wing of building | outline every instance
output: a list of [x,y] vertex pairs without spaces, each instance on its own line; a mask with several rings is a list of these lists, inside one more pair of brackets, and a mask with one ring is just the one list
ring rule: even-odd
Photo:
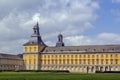
[[0,53],[0,71],[10,71],[21,70],[25,70],[24,62],[22,56],[23,55],[18,54],[20,55],[14,55],[8,54]]
[[89,73],[94,73],[97,71],[120,71],[120,45],[97,45],[79,46],[65,46],[65,45],[63,41],[63,35],[61,34],[58,35],[58,40],[55,47],[50,47],[45,44],[42,40],[41,36],[39,32],[39,27],[38,22],[33,28],[33,32],[34,32],[29,41],[23,45],[24,52],[23,55],[23,59],[25,63],[25,66],[26,70],[62,70],[62,71],[66,70],[72,72]]

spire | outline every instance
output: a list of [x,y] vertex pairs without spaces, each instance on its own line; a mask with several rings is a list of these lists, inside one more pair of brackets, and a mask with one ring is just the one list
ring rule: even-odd
[[42,40],[42,39],[39,32],[39,26],[38,21],[37,23],[33,28],[33,32],[34,32],[29,41],[25,44],[23,45],[37,45],[46,46]]
[[64,46],[63,37],[64,36],[60,33],[58,36],[58,42],[56,44],[57,47],[61,47]]
[[39,26],[38,21],[37,23],[33,28],[34,34],[39,35],[40,35],[39,32]]

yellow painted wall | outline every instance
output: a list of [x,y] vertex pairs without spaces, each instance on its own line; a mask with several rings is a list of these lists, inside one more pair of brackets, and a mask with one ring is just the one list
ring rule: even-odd
[[[48,61],[50,61],[49,65],[50,63],[52,66],[52,61],[54,61],[56,63],[55,61],[57,60],[57,64],[60,65],[60,60],[62,65],[63,64],[63,60],[65,60],[65,64],[66,64],[70,63],[68,64],[70,65],[77,65],[75,64],[80,65],[80,61],[80,59],[82,63],[81,64],[84,65],[84,59],[86,61],[85,65],[111,65],[109,64],[113,65],[116,64],[116,58],[118,61],[118,65],[120,65],[120,54],[118,54],[112,53],[114,54],[108,53],[110,54],[106,53],[108,54],[104,53],[105,54],[101,53],[95,54],[90,53],[92,54],[67,54],[61,53],[63,54],[42,54],[42,63],[43,65],[45,60],[46,62],[46,66],[48,63]],[[99,60],[98,63],[99,64],[96,64],[97,58]],[[111,64],[111,58],[113,60],[113,64]],[[94,60],[94,64],[92,64],[92,60]],[[108,64],[106,64],[106,60],[108,60]],[[90,62],[90,64],[88,64],[88,59]],[[103,59],[103,64],[101,64],[101,62]],[[98,58],[97,56],[98,54]],[[111,56],[112,54],[112,58]],[[67,62],[68,60],[69,62]],[[73,60],[73,64],[72,63]]]

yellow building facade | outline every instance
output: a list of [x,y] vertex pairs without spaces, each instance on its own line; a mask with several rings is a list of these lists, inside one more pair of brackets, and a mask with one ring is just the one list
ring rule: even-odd
[[58,37],[58,42],[57,42],[55,47],[50,47],[44,44],[44,43],[41,38],[39,31],[39,27],[38,22],[33,28],[34,34],[33,34],[28,42],[24,44],[23,49],[24,49],[23,58],[25,64],[26,70],[55,70],[68,71],[72,72],[87,73],[94,73],[97,71],[102,71],[100,72],[109,71],[120,71],[120,45],[98,45],[80,46],[65,46],[63,41],[63,37],[62,34],[59,34]]

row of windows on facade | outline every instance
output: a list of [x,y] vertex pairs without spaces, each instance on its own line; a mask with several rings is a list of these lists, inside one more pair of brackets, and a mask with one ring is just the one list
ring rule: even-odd
[[[96,49],[85,49],[81,51],[85,52],[96,52],[98,50]],[[102,52],[109,51],[113,52],[118,50],[114,49],[101,49]],[[68,49],[70,50],[60,50],[61,52],[65,51],[69,51],[69,52],[74,50]],[[78,52],[82,50],[77,49],[75,50],[74,51],[78,51]],[[58,49],[57,51],[55,50],[50,51],[53,52],[58,52]],[[45,51],[48,52],[48,50]]]
[[[92,59],[94,60],[43,60],[42,63],[45,64],[59,64],[57,63],[62,64],[91,64],[89,63],[96,64],[94,63],[99,64],[100,64],[101,61],[101,64],[110,64],[108,63],[113,64],[118,64],[118,59],[112,60],[114,59],[108,60],[109,59],[103,60],[104,59],[100,60],[96,60]],[[29,64],[31,64],[32,60],[30,58],[29,60]],[[36,64],[36,60],[34,60],[34,64]]]
[[106,57],[105,58],[111,57],[112,58],[113,57],[118,58],[118,54],[111,54],[99,55],[88,55],[84,54],[82,55],[44,55],[43,59],[44,58],[59,58],[57,57],[62,58],[60,57],[67,58],[65,57],[70,58],[68,57],[75,58],[87,58],[85,57],[90,58],[96,58],[94,57],[99,58],[101,57],[102,58]]
[[[26,47],[25,48],[25,52],[28,52],[28,49],[30,53],[31,51],[32,53],[32,47],[29,47],[29,49]],[[37,47],[34,47],[34,52],[37,52]]]
[[[25,51],[26,53],[29,49],[29,52],[32,52],[32,47],[26,48],[28,47],[25,47]],[[98,50],[94,49],[90,50],[88,49],[83,50],[86,52],[90,51],[95,52]],[[102,49],[103,53],[105,51],[117,51],[114,49],[109,49],[111,50],[107,49],[109,50],[105,49]],[[34,47],[34,52],[38,51],[37,50],[37,47]],[[76,51],[80,51],[78,48]],[[54,52],[56,52],[56,50],[51,51]],[[69,50],[66,51],[73,51],[69,49]],[[62,52],[65,50],[60,50]],[[48,50],[45,51],[48,52]]]

